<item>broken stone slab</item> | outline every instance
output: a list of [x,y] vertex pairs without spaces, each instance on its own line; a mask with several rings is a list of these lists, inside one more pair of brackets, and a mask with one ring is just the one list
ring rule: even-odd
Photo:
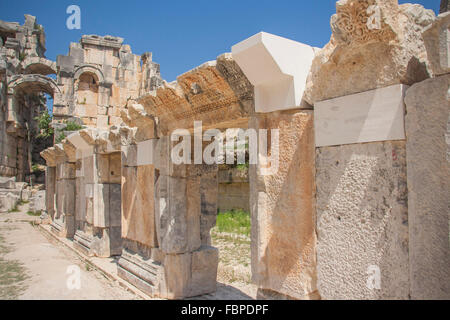
[[317,53],[313,61],[305,92],[305,100],[313,106],[316,102],[398,84],[405,84],[409,85],[427,79],[432,75],[426,56],[426,52],[422,34],[423,30],[434,21],[435,15],[432,10],[428,10],[419,5],[404,4],[399,5],[397,0],[341,0],[336,3],[336,14],[331,17],[332,36],[329,43]]
[[15,177],[0,177],[0,188],[3,189],[16,189],[16,184],[15,179],[16,181]]
[[435,75],[441,75],[446,73],[450,73],[450,12],[446,12],[439,15],[434,23],[426,28],[423,32],[423,37],[431,67]]
[[21,199],[20,192],[11,190],[4,189],[6,190],[0,190],[0,211],[9,211],[16,207],[18,202]]
[[407,86],[401,84],[323,101],[316,103],[314,112],[315,142],[317,147],[392,140],[405,140],[404,119],[405,109],[403,99]]

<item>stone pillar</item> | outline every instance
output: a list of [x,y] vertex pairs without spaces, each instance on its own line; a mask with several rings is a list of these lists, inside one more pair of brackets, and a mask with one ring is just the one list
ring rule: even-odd
[[86,209],[87,211],[86,202],[86,187],[83,169],[83,159],[77,159],[76,166],[76,216],[75,214],[76,228],[78,230],[83,230],[86,222]]
[[71,238],[75,235],[75,194],[76,190],[75,173],[75,163],[71,163],[63,160],[56,165],[56,201],[55,216],[52,222],[52,231],[56,233],[59,237]]
[[[408,204],[409,216],[409,230],[410,240],[409,244],[410,262],[409,272],[411,285],[410,292],[411,299],[450,299],[450,241],[449,237],[450,205],[450,74],[450,63],[449,40],[450,12],[440,14],[434,24],[424,32],[423,36],[435,78],[418,83],[408,89],[405,100],[407,111],[406,119],[407,151]],[[441,1],[444,5],[448,6],[448,1]]]
[[[252,279],[259,286],[258,297],[272,299],[318,299],[316,283],[316,244],[314,206],[314,197],[315,191],[314,176],[315,172],[314,157],[313,114],[311,110],[293,110],[256,115],[251,121],[251,128],[258,131],[260,139],[266,137],[266,132],[261,130],[267,130],[267,151],[260,147],[258,165],[250,165],[250,203],[252,219],[251,245],[252,255]],[[279,130],[279,143],[272,139],[275,134],[275,130]],[[263,164],[267,161],[268,165]]]
[[46,191],[46,206],[47,214],[53,219],[55,215],[55,207],[56,179],[56,167],[47,166],[46,171],[46,179],[45,183]]
[[122,190],[122,235],[124,239],[124,250],[119,263],[119,275],[153,296],[171,299],[191,297],[214,292],[216,288],[216,279],[218,260],[218,250],[210,246],[210,230],[215,224],[217,189],[217,167],[208,168],[202,165],[175,165],[171,162],[169,137],[158,138],[123,147]]
[[410,263],[411,299],[450,299],[450,248],[449,241],[450,183],[450,98],[449,94],[450,82],[450,73],[413,85],[407,92],[405,101],[407,106],[406,126],[407,140],[406,150],[407,154],[409,225],[410,240],[409,245]]
[[[314,205],[314,172],[315,167],[314,156],[313,115],[311,107],[304,103],[303,98],[306,82],[314,55],[314,49],[307,45],[262,32],[232,47],[234,58],[248,79],[255,87],[255,115],[251,122],[250,128],[257,130],[259,140],[257,164],[250,164],[250,203],[252,219],[251,245],[252,261],[252,279],[258,286],[258,297],[262,299],[319,299],[316,283],[316,243]],[[266,144],[261,144],[262,137],[267,137]]]
[[317,205],[317,272],[319,293],[323,299],[409,299],[408,251],[408,223],[406,173],[406,149],[404,127],[404,108],[403,99],[405,88],[402,84],[389,87],[333,99],[316,103],[314,112],[315,122]]
[[85,193],[83,205],[86,209],[85,222],[76,233],[74,243],[87,254],[102,257],[107,257],[118,255],[122,252],[121,225],[121,215],[120,211],[121,205],[121,156],[119,152],[107,154],[95,153],[83,159],[84,181],[85,185],[84,189]]

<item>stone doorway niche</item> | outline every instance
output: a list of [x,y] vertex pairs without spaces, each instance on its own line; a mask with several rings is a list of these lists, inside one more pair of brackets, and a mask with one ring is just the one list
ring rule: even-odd
[[95,153],[77,161],[77,166],[76,187],[77,191],[76,202],[76,231],[74,237],[74,244],[88,255],[92,256],[107,257],[120,255],[122,250],[121,237],[121,156],[120,152],[115,152],[111,153]]
[[[7,166],[15,169],[15,175],[18,181],[24,181],[27,176],[31,171],[33,152],[39,152],[43,150],[33,150],[33,146],[32,141],[33,137],[32,132],[39,132],[35,118],[37,117],[46,105],[42,100],[43,94],[47,94],[54,99],[59,93],[59,89],[55,81],[49,77],[38,74],[25,74],[13,76],[8,83],[7,99],[8,107],[4,116],[6,121],[7,131],[9,142],[5,144],[6,150],[1,150],[6,153],[8,161]],[[29,62],[29,66],[24,70],[30,70],[33,66],[35,71],[41,71],[46,74],[53,71],[45,69],[39,69],[39,63],[35,63]],[[46,145],[41,146],[44,149]]]
[[107,257],[119,255],[122,250],[121,227],[121,170],[122,166],[120,149],[108,148],[107,132],[99,129],[84,129],[69,136],[64,143],[76,147],[75,157],[76,161],[76,175],[75,220],[74,245],[90,256]]

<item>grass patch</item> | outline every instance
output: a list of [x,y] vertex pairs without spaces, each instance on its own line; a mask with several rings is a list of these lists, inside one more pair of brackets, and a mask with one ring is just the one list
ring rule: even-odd
[[217,226],[217,231],[221,233],[232,233],[240,235],[250,236],[251,225],[250,224],[250,214],[242,210],[234,210],[225,212],[218,214],[216,226]]
[[20,212],[19,207],[18,209],[19,202],[18,202],[13,206],[15,207],[12,207],[9,211],[8,209],[8,213],[13,213]]
[[28,211],[27,214],[31,216],[41,216],[42,212],[43,211],[39,210],[37,211]]

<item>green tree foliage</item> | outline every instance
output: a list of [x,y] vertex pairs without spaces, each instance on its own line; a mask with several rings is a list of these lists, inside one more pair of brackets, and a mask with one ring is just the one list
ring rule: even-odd
[[45,108],[45,110],[37,117],[35,119],[38,123],[38,127],[40,131],[40,132],[37,137],[46,138],[53,136],[54,132],[54,130],[51,125],[52,120],[52,116],[49,113],[47,108]]

